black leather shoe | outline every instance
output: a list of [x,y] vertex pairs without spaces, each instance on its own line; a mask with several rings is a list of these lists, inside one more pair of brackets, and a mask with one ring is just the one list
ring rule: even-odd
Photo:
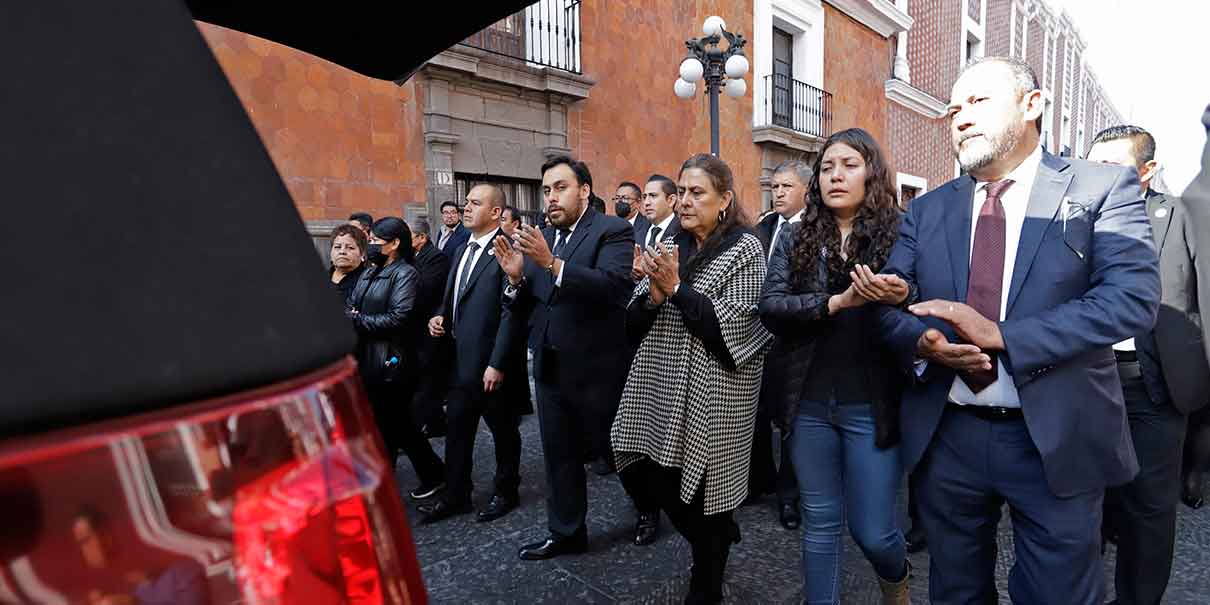
[[640,546],[650,545],[655,541],[659,534],[660,526],[660,513],[658,511],[650,513],[639,512],[635,530],[634,544]]
[[779,516],[780,523],[786,530],[797,530],[801,524],[801,515],[797,506],[792,503],[782,503],[780,507]]
[[1188,472],[1184,478],[1181,493],[1181,500],[1187,506],[1193,509],[1198,509],[1202,507],[1204,503],[1202,495],[1202,472]]
[[503,496],[497,494],[492,497],[487,507],[477,513],[476,522],[490,522],[502,517],[518,506],[517,498],[513,497],[511,498]]
[[580,554],[587,551],[587,536],[561,539],[549,535],[544,541],[531,544],[522,547],[519,552],[520,559],[529,561],[544,560],[567,554]]
[[905,545],[908,553],[916,553],[927,549],[927,541],[923,529],[918,526],[914,526],[905,533]]
[[418,505],[417,510],[423,515],[419,523],[423,525],[432,523],[471,512],[472,508],[469,502],[461,504],[452,504],[443,499],[438,499],[434,503],[425,505],[426,504]]
[[435,495],[445,488],[445,483],[443,482],[435,485],[423,484],[409,491],[409,496],[417,500],[421,500],[429,498]]
[[605,457],[593,459],[590,463],[590,470],[599,476],[607,476],[617,471],[613,464],[612,461]]

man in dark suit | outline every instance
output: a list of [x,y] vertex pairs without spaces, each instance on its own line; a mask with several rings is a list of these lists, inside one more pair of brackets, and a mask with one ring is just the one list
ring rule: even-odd
[[654,173],[648,180],[643,191],[642,212],[648,223],[640,230],[636,223],[635,236],[635,243],[643,248],[673,236],[681,230],[675,211],[676,202],[679,198],[676,183],[666,176]]
[[968,66],[954,83],[949,108],[950,129],[957,158],[966,174],[911,202],[885,270],[907,281],[919,301],[906,308],[881,305],[879,313],[885,341],[914,382],[906,389],[902,404],[902,459],[910,471],[930,549],[930,599],[937,603],[995,603],[996,527],[1005,502],[1012,514],[1016,560],[1008,581],[1009,596],[1016,603],[1102,604],[1105,585],[1100,557],[1103,490],[1130,481],[1138,471],[1111,345],[1148,330],[1154,323],[1160,297],[1159,269],[1135,171],[1052,156],[1040,147],[1040,123],[1044,100],[1030,66],[1014,58],[988,57]]
[[[755,499],[765,494],[776,492],[778,496],[778,514],[780,523],[788,530],[797,530],[801,523],[800,503],[797,483],[788,447],[783,439],[779,467],[775,464],[772,452],[772,411],[777,407],[763,402],[758,411],[754,435],[749,480],[749,498]],[[791,225],[801,222],[812,172],[811,165],[799,160],[789,160],[777,165],[772,174],[772,195],[773,211],[756,225],[756,231],[763,244],[767,260],[772,254],[773,246],[788,232]],[[774,392],[772,388],[762,388],[762,394]]]
[[[1210,466],[1210,410],[1204,408],[1190,417],[1183,468],[1183,479],[1182,498],[1187,505],[1199,509],[1203,504],[1202,492],[1204,471]],[[1192,247],[1197,250],[1198,236],[1203,242],[1210,238],[1210,106],[1203,113],[1202,124],[1207,133],[1207,143],[1203,150],[1201,171],[1189,185],[1182,196],[1193,241]],[[1196,293],[1199,308],[1210,308],[1210,254],[1197,254],[1193,263],[1198,282]],[[1207,356],[1210,357],[1210,322],[1203,322],[1200,332]]]
[[524,546],[518,555],[525,560],[538,560],[587,550],[585,460],[597,456],[610,456],[609,435],[629,363],[629,349],[625,336],[624,313],[633,289],[629,273],[633,251],[633,229],[625,220],[600,213],[588,207],[590,173],[584,163],[565,156],[555,156],[542,166],[543,193],[551,226],[541,231],[525,225],[514,238],[514,247],[499,239],[495,242],[496,258],[509,277],[504,295],[513,313],[530,318],[530,347],[534,353],[534,371],[547,480],[547,512],[550,535],[542,541]]
[[443,225],[438,234],[437,241],[437,248],[453,262],[453,255],[459,246],[464,245],[469,238],[470,232],[462,225],[462,212],[458,204],[452,201],[446,201],[441,204],[440,208]]
[[1189,337],[1200,333],[1200,312],[1197,303],[1193,240],[1184,205],[1179,198],[1149,189],[1157,168],[1154,137],[1137,126],[1113,126],[1095,135],[1087,160],[1126,166],[1137,172],[1159,254],[1162,289],[1161,307],[1154,329],[1114,345],[1132,439],[1141,470],[1132,482],[1107,491],[1105,507],[1106,535],[1117,542],[1115,584],[1116,602],[1124,604],[1159,604],[1168,583],[1174,549],[1182,454],[1188,415],[1210,401],[1210,367],[1200,339]]
[[505,236],[499,225],[505,202],[503,191],[494,185],[480,184],[468,192],[463,221],[471,235],[471,239],[454,253],[459,262],[448,278],[441,307],[428,323],[430,334],[437,339],[449,334],[454,342],[453,380],[447,410],[449,420],[446,444],[446,491],[434,504],[421,506],[422,522],[428,523],[471,512],[473,450],[480,417],[485,420],[495,443],[496,471],[493,495],[487,507],[478,513],[477,520],[483,522],[497,519],[517,507],[521,448],[519,413],[504,396],[503,384],[512,381],[527,381],[523,360],[516,359],[514,342],[523,336],[524,325],[503,304],[501,295],[507,279],[494,257],[493,239]]
[[430,337],[426,319],[432,317],[441,304],[451,261],[429,240],[430,226],[426,218],[415,218],[408,222],[412,235],[412,246],[415,255],[413,264],[419,274],[419,285],[413,314],[417,319],[417,332],[415,336],[417,347],[417,386],[412,402],[414,417],[424,428],[425,435],[431,437],[444,434],[445,421],[442,406],[444,399],[449,356],[448,344]]

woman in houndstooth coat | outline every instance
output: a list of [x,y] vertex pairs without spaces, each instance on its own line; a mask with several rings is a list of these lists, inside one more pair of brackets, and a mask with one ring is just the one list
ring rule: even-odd
[[622,480],[628,491],[658,505],[692,547],[693,565],[687,604],[721,602],[723,573],[731,544],[739,541],[739,530],[731,515],[746,496],[751,444],[765,349],[771,338],[759,322],[756,310],[765,273],[764,251],[757,236],[751,231],[734,194],[730,167],[714,156],[699,154],[686,161],[680,170],[677,209],[682,231],[643,252],[641,263],[647,276],[639,283],[627,311],[627,333],[639,345],[612,430],[612,444]]

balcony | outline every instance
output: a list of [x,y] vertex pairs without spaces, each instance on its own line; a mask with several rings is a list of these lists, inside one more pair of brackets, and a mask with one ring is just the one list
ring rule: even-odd
[[553,68],[576,74],[582,73],[580,57],[581,45],[580,12],[580,0],[541,0],[505,18],[464,40],[459,44],[491,53],[523,61],[532,66]]
[[764,77],[764,124],[791,130],[799,134],[825,140],[831,133],[831,94],[827,92],[781,74],[772,74]]

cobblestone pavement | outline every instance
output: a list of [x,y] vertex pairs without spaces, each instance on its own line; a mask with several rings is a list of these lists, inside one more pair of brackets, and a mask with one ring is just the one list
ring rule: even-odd
[[[662,535],[655,544],[645,547],[632,546],[633,510],[616,476],[599,477],[588,472],[590,552],[536,563],[518,560],[517,551],[522,544],[546,537],[542,457],[536,415],[522,420],[523,441],[521,506],[506,517],[489,524],[475,523],[471,514],[430,525],[415,526],[413,533],[431,603],[680,603],[688,586],[689,548],[664,520]],[[733,548],[725,581],[726,603],[796,603],[801,601],[799,533],[785,530],[776,521],[773,496],[767,496],[760,503],[739,509],[737,516],[744,540]],[[1210,509],[1193,511],[1181,505],[1176,557],[1165,604],[1210,604]],[[851,539],[846,536],[841,584],[843,603],[879,603],[875,575]],[[474,476],[476,506],[486,505],[494,468],[492,439],[482,425],[477,442]],[[1001,527],[997,575],[1002,603],[1008,603],[1005,578],[1012,561],[1011,531],[1006,521]],[[914,603],[927,603],[928,553],[911,555],[915,571],[912,582]],[[403,492],[418,484],[408,460],[401,456],[396,476]],[[1112,578],[1113,547],[1104,558],[1108,576]],[[414,503],[408,502],[408,514],[418,520]],[[434,444],[441,454],[445,439],[435,439]],[[901,516],[905,515],[902,494],[899,505]]]

